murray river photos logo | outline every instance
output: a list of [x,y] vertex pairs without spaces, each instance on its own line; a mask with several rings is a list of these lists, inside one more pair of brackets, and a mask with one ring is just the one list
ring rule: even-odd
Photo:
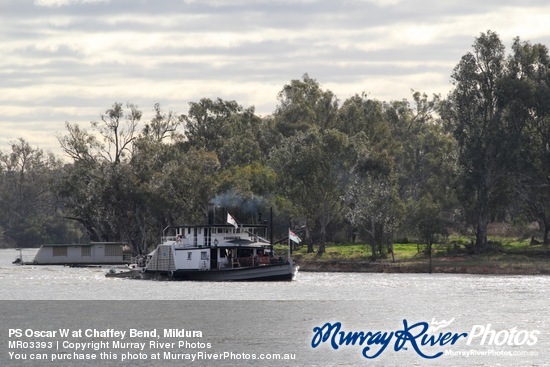
[[326,323],[321,326],[314,327],[311,343],[312,348],[316,348],[324,344],[335,350],[345,347],[358,347],[363,357],[369,359],[377,358],[387,350],[393,349],[396,353],[402,350],[414,350],[419,356],[429,359],[439,358],[445,353],[444,348],[463,343],[471,348],[475,346],[520,346],[524,345],[533,346],[538,342],[539,330],[521,330],[515,327],[510,329],[500,330],[493,329],[491,324],[481,325],[474,325],[469,332],[444,331],[453,323],[454,318],[448,321],[443,320],[438,323],[434,318],[431,323],[423,322],[410,323],[407,319],[403,320],[402,328],[392,331],[346,331],[341,322]]

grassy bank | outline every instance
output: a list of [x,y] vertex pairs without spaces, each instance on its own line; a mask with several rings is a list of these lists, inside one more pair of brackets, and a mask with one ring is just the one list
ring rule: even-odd
[[[471,254],[467,241],[456,240],[446,244],[433,245],[431,271],[435,273],[503,274],[550,274],[550,249],[539,244],[530,246],[530,240],[522,241],[501,238],[492,240],[490,248],[484,254]],[[293,250],[293,258],[300,266],[300,271],[357,272],[419,273],[430,273],[430,263],[425,246],[411,243],[402,243],[393,245],[393,258],[390,253],[384,258],[373,261],[371,257],[371,251],[369,245],[349,244],[327,244],[325,253],[320,255],[316,252],[307,254],[305,246]],[[283,247],[279,247],[279,252],[288,251]]]

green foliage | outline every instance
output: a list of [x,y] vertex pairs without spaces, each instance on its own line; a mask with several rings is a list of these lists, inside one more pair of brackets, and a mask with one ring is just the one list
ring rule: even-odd
[[204,149],[216,153],[222,168],[250,164],[261,158],[261,151],[257,141],[260,129],[260,120],[254,113],[254,107],[245,109],[234,101],[203,99],[198,103],[191,103],[188,116],[182,116],[185,123],[185,134],[187,138],[186,144],[195,149]]
[[0,227],[3,231],[3,238],[9,242],[14,239],[19,246],[26,247],[41,242],[55,231],[56,224],[60,219],[58,202],[56,196],[47,188],[56,180],[56,175],[61,169],[61,163],[53,155],[44,153],[41,149],[31,147],[24,139],[20,139],[16,142],[12,143],[10,152],[4,153],[0,150]]
[[274,114],[275,122],[275,129],[284,137],[290,137],[300,132],[304,133],[311,129],[318,129],[323,130],[333,128],[338,110],[338,106],[336,96],[329,90],[324,91],[315,79],[310,78],[306,73],[301,80],[292,80],[290,84],[285,85],[278,95],[279,103]]
[[476,249],[483,250],[487,245],[487,226],[491,219],[501,215],[506,209],[502,204],[510,201],[511,188],[513,184],[512,178],[521,164],[523,147],[522,134],[531,115],[525,108],[525,101],[530,101],[531,87],[523,82],[520,75],[532,73],[532,67],[517,61],[526,60],[519,52],[520,48],[516,41],[514,48],[515,55],[509,57],[507,63],[504,46],[496,33],[489,31],[476,38],[472,52],[465,55],[454,70],[452,76],[455,87],[443,112],[458,144],[458,161],[460,165],[459,190],[459,197],[464,206],[468,221],[476,230]]
[[[429,247],[452,230],[470,228],[476,230],[475,251],[488,247],[488,223],[498,220],[519,223],[539,222],[545,244],[550,243],[550,152],[550,59],[546,46],[514,40],[509,56],[497,33],[489,31],[476,38],[471,52],[464,55],[452,72],[453,90],[447,100],[413,91],[411,99],[383,102],[359,93],[341,102],[307,74],[284,85],[278,96],[278,105],[271,116],[259,117],[253,107],[246,108],[234,101],[205,98],[192,103],[184,116],[154,105],[152,120],[142,123],[142,112],[133,104],[114,103],[88,129],[67,121],[65,132],[57,137],[70,162],[63,165],[53,156],[29,146],[24,140],[14,143],[6,153],[0,151],[0,226],[3,238],[26,246],[48,241],[99,240],[128,241],[137,254],[154,245],[166,225],[205,222],[208,204],[213,199],[236,206],[244,205],[259,211],[274,208],[277,237],[284,237],[289,223],[304,229],[305,251],[312,252],[314,243],[320,244],[316,256],[334,256],[331,240],[359,241],[362,256],[372,258],[416,252],[417,245],[404,246],[392,244],[396,236],[413,238]],[[235,208],[231,211],[255,220],[259,214]],[[355,257],[359,250],[351,244],[345,256]]]
[[[349,172],[354,156],[352,148],[347,136],[335,130],[328,130],[322,131],[313,130],[284,139],[281,147],[272,152],[271,165],[277,174],[280,193],[289,198],[298,215],[302,215],[307,221],[307,238],[315,222],[320,224],[320,239],[321,245],[319,252],[323,253],[326,239],[326,228],[341,212],[341,194],[345,189]],[[310,245],[309,250],[313,250]]]

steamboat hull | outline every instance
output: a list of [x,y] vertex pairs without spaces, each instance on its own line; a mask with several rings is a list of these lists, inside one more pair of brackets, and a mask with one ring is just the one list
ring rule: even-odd
[[285,263],[287,264],[274,264],[257,267],[238,268],[214,270],[176,270],[172,272],[154,271],[147,270],[142,274],[144,278],[153,279],[158,277],[174,280],[209,281],[291,281],[294,277],[297,271],[296,265]]

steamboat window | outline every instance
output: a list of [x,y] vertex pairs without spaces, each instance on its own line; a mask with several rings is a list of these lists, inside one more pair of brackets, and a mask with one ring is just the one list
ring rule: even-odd
[[206,251],[202,251],[204,252],[201,252],[201,260],[208,260],[208,255]]
[[188,252],[187,255],[188,255],[187,260],[191,260],[192,258],[192,252]]
[[53,247],[53,256],[57,257],[58,256],[67,256],[67,247]]
[[91,247],[81,247],[81,256],[85,256],[87,257],[91,256]]

